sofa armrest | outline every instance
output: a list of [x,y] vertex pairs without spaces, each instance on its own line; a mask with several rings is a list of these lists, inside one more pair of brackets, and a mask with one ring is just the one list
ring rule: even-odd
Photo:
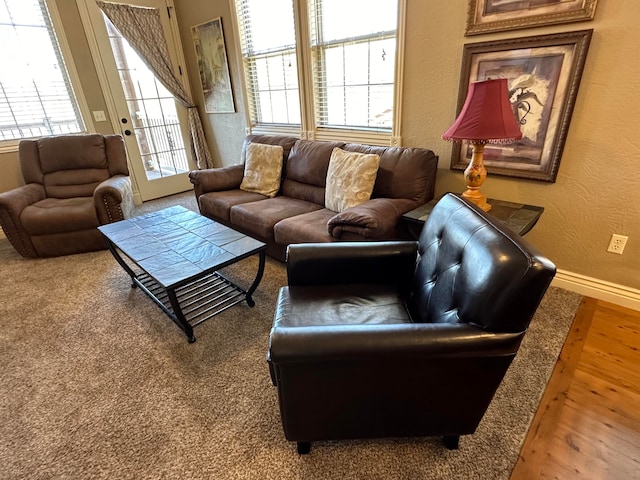
[[338,240],[344,232],[354,233],[368,239],[384,238],[387,233],[393,231],[402,214],[416,207],[415,201],[404,199],[375,198],[353,207],[347,209],[331,218],[327,224],[329,234]]
[[339,325],[280,327],[276,312],[276,318],[270,336],[268,360],[276,364],[311,362],[328,362],[348,359],[364,362],[388,358],[395,362],[402,358],[408,359],[427,358],[474,358],[488,356],[515,355],[525,332],[509,333],[496,333],[488,332],[467,324],[420,323],[363,325]]
[[132,216],[134,211],[133,194],[130,178],[124,175],[116,175],[102,182],[96,187],[93,197],[99,221],[101,225],[119,221]]
[[219,191],[230,190],[239,188],[244,175],[244,164],[239,164],[226,167],[189,171],[189,176],[190,180],[194,187],[196,198],[205,193]]
[[28,234],[24,229],[20,220],[20,216],[24,208],[46,198],[46,194],[43,186],[35,183],[30,183],[5,192],[0,193],[0,224],[6,236],[17,251],[22,255],[26,257],[36,257],[37,254]]
[[290,244],[287,250],[287,269],[288,285],[293,286],[351,284],[376,283],[403,283],[413,278],[417,258],[418,244],[412,241],[391,241],[387,242],[349,242]]

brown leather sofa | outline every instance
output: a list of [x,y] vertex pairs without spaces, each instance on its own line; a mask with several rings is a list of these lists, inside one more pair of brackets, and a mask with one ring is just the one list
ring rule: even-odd
[[439,201],[428,218],[418,242],[394,242],[290,245],[287,262],[288,285],[280,290],[267,356],[273,383],[277,386],[283,428],[287,440],[298,442],[298,452],[307,454],[313,441],[380,437],[443,436],[447,447],[457,448],[460,435],[474,433],[515,355],[542,298],[555,273],[555,266],[522,238],[487,217],[479,208],[450,193]]
[[[242,161],[239,165],[189,172],[201,214],[262,241],[267,244],[267,254],[284,261],[287,245],[294,243],[347,241],[374,241],[411,238],[401,218],[403,214],[433,199],[438,157],[430,150],[418,148],[379,147],[351,143],[311,141],[285,136],[251,135],[245,139],[242,151]],[[331,153],[334,147],[353,152],[380,154],[380,163],[372,195],[370,200],[340,213],[324,208],[326,179]],[[280,191],[273,199],[257,193],[244,191],[239,188],[243,178],[246,146],[251,142],[283,146],[284,163]]]
[[48,257],[93,251],[108,248],[97,226],[125,219],[132,214],[134,206],[124,144],[121,135],[86,134],[82,135],[61,135],[21,141],[19,145],[19,158],[25,185],[0,194],[0,224],[12,245],[23,257]]

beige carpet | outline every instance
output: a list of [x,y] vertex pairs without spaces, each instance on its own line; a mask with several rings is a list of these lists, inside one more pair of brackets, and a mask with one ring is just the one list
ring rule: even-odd
[[[0,479],[98,478],[111,479],[177,478],[246,479],[508,479],[533,414],[582,297],[553,287],[545,297],[513,365],[476,434],[463,437],[458,451],[447,451],[438,439],[392,439],[315,443],[309,456],[297,456],[295,445],[283,439],[275,388],[271,387],[265,355],[277,290],[286,281],[283,265],[268,260],[263,281],[254,296],[257,306],[239,305],[195,328],[197,342],[189,345],[183,333],[140,290],[131,290],[129,279],[107,251],[52,259],[26,260],[21,258],[5,239],[0,240],[0,319]],[[258,262],[253,258],[229,269],[229,274],[248,287]],[[177,201],[195,209],[192,193],[147,203],[141,211],[167,206]]]

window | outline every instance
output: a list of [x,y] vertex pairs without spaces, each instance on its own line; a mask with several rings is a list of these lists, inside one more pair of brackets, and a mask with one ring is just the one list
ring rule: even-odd
[[397,60],[403,33],[398,31],[398,25],[403,25],[404,0],[377,0],[373,9],[369,0],[235,0],[240,37],[251,128],[255,133],[300,133],[303,138],[335,139],[346,138],[380,144],[395,144],[399,135],[398,111],[398,72],[402,69]]
[[45,0],[0,0],[0,46],[0,63],[3,67],[0,71],[0,141],[4,141],[55,134],[78,133],[85,129],[55,34]]

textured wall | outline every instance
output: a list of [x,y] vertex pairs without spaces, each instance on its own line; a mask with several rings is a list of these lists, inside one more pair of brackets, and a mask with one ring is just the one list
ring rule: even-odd
[[[594,32],[556,183],[549,183],[490,176],[483,190],[491,197],[545,206],[545,212],[538,224],[527,237],[564,270],[638,289],[640,285],[640,193],[636,171],[640,156],[640,141],[636,119],[640,98],[640,63],[635,60],[640,43],[640,10],[634,1],[599,0],[594,21],[468,37],[464,37],[467,2],[408,0],[402,137],[404,145],[432,148],[440,157],[436,194],[463,190],[462,173],[448,169],[452,145],[440,139],[440,134],[454,121],[463,44],[592,28]],[[175,0],[183,45],[195,101],[202,106],[202,93],[189,27],[222,16],[237,114],[202,114],[207,136],[216,164],[237,164],[245,131],[245,117],[233,21],[227,0]],[[72,32],[72,48],[90,108],[106,110],[88,54],[75,3],[69,0],[58,0],[65,27]],[[0,154],[0,192],[22,183],[15,153]],[[611,233],[627,234],[630,238],[623,256],[606,253]]]
[[[243,141],[246,134],[246,122],[244,112],[244,102],[242,89],[241,70],[236,62],[237,56],[235,27],[228,0],[206,1],[180,0],[174,0],[177,14],[182,42],[195,104],[199,105],[204,129],[215,165],[228,165],[240,162],[240,153]],[[196,58],[195,50],[191,35],[191,27],[214,19],[221,18],[225,40],[231,78],[236,113],[206,113],[203,108],[204,100]]]
[[[635,288],[640,288],[640,194],[636,172],[640,154],[640,143],[635,111],[640,105],[640,65],[635,59],[640,42],[640,9],[631,1],[599,1],[594,21],[468,37],[464,37],[467,2],[429,2],[409,0],[402,133],[405,144],[432,148],[441,158],[436,194],[452,191],[461,192],[464,188],[461,172],[448,170],[452,146],[440,139],[440,135],[453,121],[455,117],[463,44],[593,28],[593,35],[556,183],[537,182],[490,175],[483,190],[490,197],[545,206],[545,211],[538,224],[527,237],[557,264],[557,268]],[[623,256],[605,252],[612,232],[630,236]]]

